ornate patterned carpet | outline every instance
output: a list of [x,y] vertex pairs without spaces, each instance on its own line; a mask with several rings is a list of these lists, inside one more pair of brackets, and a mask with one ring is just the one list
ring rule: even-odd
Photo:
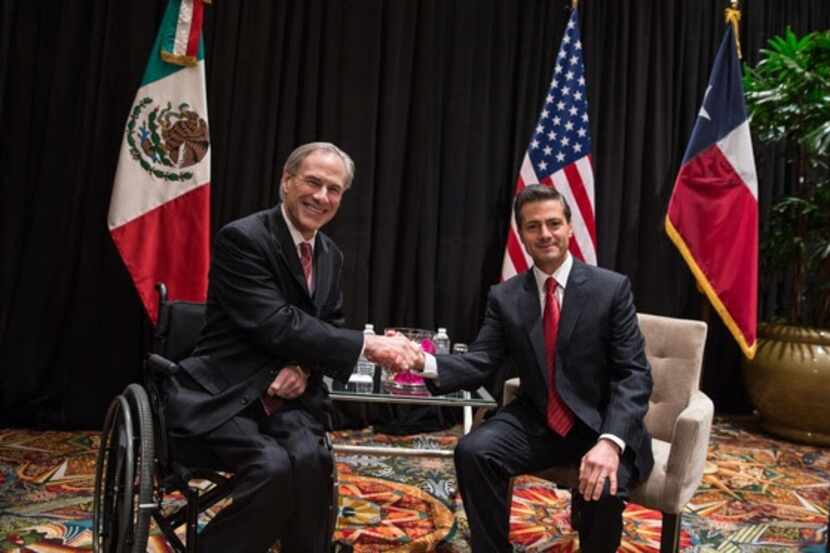
[[[830,450],[794,445],[764,436],[752,424],[718,420],[714,428],[706,477],[684,516],[681,543],[684,550],[733,552],[824,551],[828,504],[830,500]],[[341,485],[340,515],[336,539],[352,544],[357,552],[468,552],[468,529],[449,460],[354,456],[338,456]],[[97,434],[85,432],[72,433],[0,430],[0,552],[88,552],[91,544],[90,513]],[[578,538],[569,526],[569,494],[530,476],[516,481],[511,518],[511,539],[522,550],[538,552],[577,551]],[[632,504],[626,510],[622,552],[650,552],[659,549],[660,514]],[[452,447],[457,432],[397,438],[352,431],[335,433],[335,443],[361,443],[374,442],[421,447]],[[148,550],[156,552],[170,551],[160,536],[154,536]]]

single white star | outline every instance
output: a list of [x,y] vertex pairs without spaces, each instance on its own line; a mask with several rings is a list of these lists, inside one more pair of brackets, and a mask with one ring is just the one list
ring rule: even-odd
[[560,143],[564,146],[565,146],[569,145],[570,141],[568,137],[564,135],[560,141]]
[[539,141],[535,139],[533,139],[530,145],[531,149],[537,149],[539,146]]
[[570,19],[567,25],[568,29],[573,29],[575,25],[574,21]]
[[570,59],[570,64],[573,65],[577,64],[578,62],[579,61],[577,56],[572,56]]
[[546,170],[548,164],[545,162],[543,161],[538,164],[538,165],[541,170],[544,171]]
[[699,114],[699,117],[701,117],[711,121],[711,118],[705,108],[706,102],[708,95],[713,86],[709,85],[704,95]]
[[577,143],[576,142],[573,146],[574,152],[578,153],[581,152],[582,148],[581,144]]
[[578,101],[582,99],[582,93],[578,91],[575,93],[574,94],[574,98],[577,102]]
[[557,64],[555,67],[555,74],[557,74],[561,73],[562,69],[561,65]]
[[557,104],[557,109],[560,111],[564,110],[564,109],[566,106],[564,102],[560,100]]
[[552,89],[556,89],[557,88],[559,84],[557,79],[553,78],[551,82],[551,87]]
[[541,117],[542,119],[546,119],[549,115],[548,109],[547,111],[546,109],[541,112]]
[[551,131],[548,133],[548,137],[550,141],[554,141],[559,136],[553,131]]
[[563,43],[566,44],[570,43],[571,41],[571,39],[569,35],[567,34],[565,34],[563,38]]
[[550,103],[554,100],[553,99],[552,95],[548,94],[546,97],[546,104]]
[[578,50],[582,49],[582,45],[580,40],[578,40],[575,44],[575,48]]
[[574,77],[574,73],[573,71],[569,71],[566,75],[566,79],[569,80],[573,79]]
[[587,113],[588,112],[584,113],[583,114],[581,117],[582,121],[587,123],[588,121],[588,117]]
[[543,133],[544,132],[544,128],[543,125],[539,124],[536,128],[536,133],[539,134]]
[[586,81],[584,77],[580,77],[578,80],[579,85],[584,86]]
[[570,121],[569,121],[565,124],[565,128],[567,131],[571,131],[572,130],[574,126],[572,122]]
[[560,117],[556,116],[552,119],[552,122],[553,126],[557,126],[559,125],[561,121]]
[[578,129],[577,133],[579,137],[585,137],[587,133],[586,129],[585,128],[582,128]]
[[550,156],[552,152],[552,148],[550,146],[546,146],[543,150],[545,155],[548,156]]
[[557,161],[560,162],[564,161],[565,157],[565,155],[561,152],[559,152],[556,156]]
[[562,94],[568,96],[566,95],[570,95],[570,87],[565,86],[565,87],[562,88]]
[[574,106],[573,105],[569,111],[570,115],[574,116],[575,115],[577,114],[579,110]]

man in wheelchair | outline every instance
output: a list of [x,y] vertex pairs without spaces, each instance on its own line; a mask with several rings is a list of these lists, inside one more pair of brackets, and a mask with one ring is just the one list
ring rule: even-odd
[[343,328],[341,282],[343,254],[319,229],[333,218],[354,176],[354,163],[348,155],[331,143],[310,143],[293,150],[285,163],[280,185],[281,204],[225,225],[215,238],[210,272],[205,324],[192,355],[179,363],[179,370],[161,385],[172,456],[178,463],[234,473],[233,502],[219,512],[198,536],[198,551],[263,553],[279,539],[284,552],[322,553],[330,548],[331,528],[333,458],[325,436],[330,406],[322,380],[323,372],[339,379],[347,379],[361,353],[376,362],[407,369],[417,358],[418,350],[402,336],[364,336],[360,331]]

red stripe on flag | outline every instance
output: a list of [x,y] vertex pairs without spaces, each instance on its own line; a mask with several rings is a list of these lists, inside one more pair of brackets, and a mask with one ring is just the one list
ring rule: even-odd
[[202,0],[193,0],[193,12],[186,54],[198,60],[198,51],[200,38],[202,29],[204,4]]
[[583,182],[575,164],[571,164],[563,168],[563,170],[570,186],[571,191],[575,199],[583,220],[594,245],[596,248],[596,235],[594,215],[592,206]]
[[516,233],[512,227],[508,230],[507,250],[516,273],[520,273],[525,271],[528,269],[528,265],[524,255],[524,250]]
[[132,277],[140,297],[153,324],[157,321],[157,307],[158,299],[154,287],[157,282],[164,282],[167,286],[170,299],[200,302],[206,301],[207,282],[210,254],[210,185],[205,184],[162,205],[111,231],[112,237]]
[[689,261],[693,271],[699,270],[716,296],[712,301],[717,308],[717,299],[726,311],[724,319],[728,327],[730,317],[750,348],[755,344],[757,315],[758,217],[757,201],[718,147],[714,145],[701,152],[682,167],[676,181],[667,216],[670,222],[680,236],[693,259]]

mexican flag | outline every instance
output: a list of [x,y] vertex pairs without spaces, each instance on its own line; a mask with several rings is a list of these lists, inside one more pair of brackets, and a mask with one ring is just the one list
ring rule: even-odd
[[165,282],[170,299],[205,302],[210,251],[210,147],[205,80],[205,63],[201,35],[204,0],[170,0],[148,61],[144,76],[127,119],[108,215],[108,226],[114,242],[127,267],[151,321],[156,324],[158,298],[154,288],[156,282]]

